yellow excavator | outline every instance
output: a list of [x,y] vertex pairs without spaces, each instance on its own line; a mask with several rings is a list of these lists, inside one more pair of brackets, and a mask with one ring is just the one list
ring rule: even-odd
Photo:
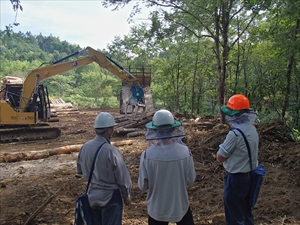
[[[41,81],[61,73],[95,62],[101,67],[122,79],[122,85],[129,85],[131,94],[125,104],[125,112],[127,117],[128,106],[132,108],[130,113],[135,116],[138,111],[142,108],[142,112],[146,113],[146,106],[144,90],[140,83],[142,81],[144,87],[150,87],[150,80],[140,76],[136,76],[132,74],[127,70],[105,54],[90,47],[88,47],[83,50],[73,53],[61,59],[44,66],[37,68],[30,72],[21,84],[7,83],[0,92],[0,142],[26,141],[29,140],[54,139],[60,135],[60,129],[49,126],[47,122],[50,118],[50,104],[48,91],[46,86],[40,83]],[[83,51],[88,51],[88,56],[79,57],[75,60],[68,60],[72,57],[79,55]]]

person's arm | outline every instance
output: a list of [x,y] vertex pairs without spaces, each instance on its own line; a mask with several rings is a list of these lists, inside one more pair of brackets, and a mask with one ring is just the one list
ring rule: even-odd
[[221,163],[222,163],[227,159],[220,154],[222,153],[217,152],[217,161]]
[[223,162],[230,156],[235,149],[236,147],[236,136],[234,132],[230,130],[226,137],[223,143],[219,145],[219,149],[217,153],[217,161],[222,163]]
[[111,163],[113,164],[115,180],[118,185],[121,192],[121,194],[125,204],[130,203],[130,195],[132,184],[129,172],[127,168],[122,155],[119,149],[116,148],[115,150],[110,157],[111,159]]
[[145,152],[143,152],[140,159],[139,178],[138,176],[138,187],[142,190],[147,190],[149,188],[148,185],[148,176],[147,171],[144,164],[144,156]]
[[81,163],[80,164],[81,158],[80,159],[81,153],[81,148],[78,154],[77,161],[76,160],[77,164],[76,173],[79,174],[83,175],[82,174]]
[[190,161],[189,165],[187,180],[187,185],[189,185],[193,184],[196,178],[196,173],[194,165],[193,158],[194,157],[190,156],[189,161]]

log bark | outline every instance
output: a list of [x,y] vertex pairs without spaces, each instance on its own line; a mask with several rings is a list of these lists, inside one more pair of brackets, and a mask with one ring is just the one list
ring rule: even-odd
[[134,137],[138,136],[145,135],[145,131],[143,130],[139,131],[133,132],[127,134],[127,137]]
[[80,114],[80,112],[78,111],[57,111],[57,115],[60,116],[58,115],[63,115],[76,114]]
[[118,134],[126,134],[132,132],[141,131],[141,129],[139,128],[129,128],[119,127],[121,128],[117,128],[116,131]]
[[141,121],[133,122],[129,124],[124,125],[123,127],[126,128],[140,127],[151,121],[151,119],[149,118],[147,118]]
[[111,142],[111,144],[118,147],[121,146],[128,145],[132,145],[134,142],[134,140],[123,140],[125,141]]
[[57,107],[55,108],[57,113],[59,112],[63,112],[68,111],[66,112],[73,111],[78,111],[78,109],[74,108],[63,108]]
[[59,118],[57,117],[52,117],[48,119],[48,122],[59,122]]
[[55,112],[51,112],[50,115],[50,117],[57,117],[56,110]]
[[[47,158],[54,155],[65,154],[69,154],[73,152],[79,152],[82,146],[82,144],[77,144],[79,145],[70,145],[62,147],[37,151],[19,152],[10,153],[6,153],[0,154],[0,163],[16,162],[20,161],[31,160],[35,160],[45,158]],[[125,140],[123,141],[111,142],[111,144],[117,147],[127,145],[131,145],[135,142],[132,140]]]

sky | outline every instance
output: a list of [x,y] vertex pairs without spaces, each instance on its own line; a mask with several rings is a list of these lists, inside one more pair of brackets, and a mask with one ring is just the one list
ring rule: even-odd
[[[113,8],[104,8],[99,0],[21,0],[23,11],[18,10],[17,21],[21,25],[17,26],[13,26],[13,31],[26,33],[28,30],[34,35],[40,35],[47,36],[51,35],[58,38],[62,41],[66,41],[72,44],[77,44],[83,48],[89,46],[95,49],[103,49],[107,48],[107,44],[111,44],[115,36],[121,36],[128,35],[130,31],[130,27],[138,24],[142,22],[147,22],[149,11],[143,9],[143,13],[135,17],[133,24],[127,22],[134,4],[128,5],[117,11],[112,11]],[[1,30],[4,30],[6,26],[13,23],[15,18],[15,13],[9,0],[0,0],[0,11],[1,9],[0,20]]]

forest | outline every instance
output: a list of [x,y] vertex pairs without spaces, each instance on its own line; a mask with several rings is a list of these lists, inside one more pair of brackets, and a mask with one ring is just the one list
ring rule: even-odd
[[[220,113],[219,106],[224,104],[229,97],[236,93],[242,93],[249,98],[251,105],[259,115],[260,121],[265,122],[276,119],[282,120],[293,129],[295,135],[299,136],[300,103],[299,99],[300,85],[299,65],[300,51],[299,29],[300,21],[300,3],[296,1],[255,1],[208,1],[204,0],[188,1],[142,1],[148,7],[157,7],[150,15],[151,23],[132,27],[130,33],[122,37],[116,37],[103,51],[126,68],[131,68],[144,66],[151,68],[151,86],[154,104],[156,108],[164,107],[172,111],[187,114],[216,115]],[[53,36],[34,35],[30,32],[22,33],[14,33],[13,29],[8,32],[4,30],[0,34],[0,45],[1,51],[0,80],[5,76],[15,76],[24,78],[30,71],[46,63],[47,64],[87,47],[72,44]],[[98,66],[91,64],[56,76],[43,81],[48,87],[51,97],[60,97],[80,107],[101,107],[118,108],[118,102],[117,97],[121,87],[121,80]],[[130,1],[103,0],[104,7],[121,7]],[[132,12],[132,19],[137,13],[141,2],[137,1],[136,6]]]
[[[223,204],[223,180],[226,173],[222,165],[216,159],[216,152],[230,129],[224,122],[224,118],[219,109],[233,94],[240,93],[246,95],[259,118],[255,122],[259,135],[259,163],[265,166],[267,172],[257,205],[253,210],[256,225],[300,225],[300,215],[299,171],[300,111],[300,38],[299,32],[300,20],[300,1],[288,0],[158,0],[101,0],[103,6],[117,10],[131,2],[136,3],[129,18],[134,20],[142,5],[156,9],[148,16],[151,22],[132,27],[130,32],[122,37],[116,37],[103,49],[96,49],[109,56],[127,69],[141,67],[151,68],[151,84],[153,104],[156,109],[165,108],[169,110],[182,122],[186,133],[185,142],[192,152],[197,176],[193,185],[188,188],[190,204],[193,211],[194,220],[196,225],[225,225],[225,218]],[[94,135],[93,125],[96,115],[101,111],[109,111],[116,118],[120,117],[118,96],[123,82],[95,63],[92,63],[41,81],[47,86],[51,98],[61,98],[77,107],[79,112],[74,114],[62,113],[58,115],[59,121],[50,125],[61,129],[61,135],[57,139],[28,142],[0,143],[0,178],[1,208],[0,223],[5,225],[18,224],[54,224],[73,224],[76,199],[85,191],[86,184],[81,177],[76,176],[76,161],[80,147]],[[17,21],[0,31],[0,81],[6,76],[25,78],[29,72],[39,67],[52,63],[78,51],[84,54],[86,46],[71,44],[66,40],[50,35],[14,32]],[[139,173],[140,156],[149,144],[144,135],[132,138],[116,133],[111,142],[120,148],[133,182],[132,203],[124,208],[123,225],[148,225],[146,193],[140,190],[137,184]],[[10,0],[15,11],[22,10],[20,0]],[[59,154],[54,153],[61,149],[68,150]],[[77,150],[70,151],[75,146]]]

